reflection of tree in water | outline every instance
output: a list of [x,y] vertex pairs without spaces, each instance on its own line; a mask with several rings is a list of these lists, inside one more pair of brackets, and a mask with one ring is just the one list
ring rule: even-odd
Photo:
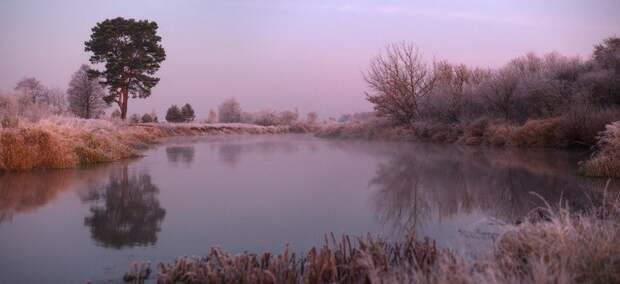
[[169,162],[174,163],[182,162],[186,164],[191,164],[194,159],[195,150],[193,146],[171,146],[166,148],[166,152],[167,158]]
[[129,247],[139,245],[151,245],[156,243],[161,223],[166,213],[160,205],[157,196],[159,189],[153,184],[149,175],[142,173],[129,173],[126,165],[119,172],[110,176],[109,181],[102,189],[92,192],[87,201],[93,202],[90,216],[84,218],[84,224],[90,228],[92,238],[104,246],[116,248]]
[[409,162],[406,157],[401,157],[393,160],[388,164],[379,165],[375,176],[370,182],[370,186],[379,188],[376,194],[377,207],[380,208],[379,219],[383,222],[393,223],[392,225],[399,230],[411,231],[415,229],[417,225],[424,221],[428,216],[430,208],[423,191],[419,187],[417,172],[415,163]]
[[242,146],[238,144],[221,144],[218,148],[219,156],[221,161],[226,164],[233,166],[237,164],[239,162],[242,150]]
[[392,226],[396,231],[411,231],[428,222],[430,217],[435,216],[439,219],[456,215],[461,213],[482,212],[486,215],[508,222],[513,222],[535,208],[545,204],[534,192],[551,204],[557,205],[561,202],[576,210],[586,209],[598,197],[596,193],[588,189],[580,178],[574,175],[551,175],[535,171],[530,171],[521,165],[511,166],[510,161],[505,161],[501,166],[494,160],[477,152],[474,157],[454,149],[437,151],[430,149],[413,149],[413,151],[400,151],[387,163],[379,166],[369,185],[375,189],[375,199],[378,216],[381,222]]

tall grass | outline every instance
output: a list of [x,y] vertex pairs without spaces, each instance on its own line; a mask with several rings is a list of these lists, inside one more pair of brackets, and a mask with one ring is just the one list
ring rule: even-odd
[[[171,263],[158,264],[157,273],[157,283],[620,283],[620,200],[608,198],[600,207],[578,215],[572,213],[566,208],[555,209],[541,208],[535,211],[519,225],[506,225],[489,252],[473,256],[462,255],[451,249],[438,247],[433,240],[418,238],[412,233],[399,242],[390,242],[370,236],[355,238],[344,235],[338,241],[333,234],[326,236],[323,246],[312,248],[302,255],[295,254],[286,247],[281,254],[274,255],[270,253],[258,254],[250,253],[232,254],[220,248],[212,248],[206,257],[182,257]],[[145,275],[144,269],[130,272],[136,275]],[[129,274],[126,279],[139,279]]]
[[598,145],[598,149],[591,159],[584,163],[583,168],[584,174],[591,176],[603,176],[620,177],[620,121],[615,122],[607,125],[606,130],[601,133]]

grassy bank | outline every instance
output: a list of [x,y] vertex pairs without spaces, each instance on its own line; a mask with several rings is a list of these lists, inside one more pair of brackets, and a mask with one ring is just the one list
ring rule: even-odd
[[17,128],[0,128],[0,171],[20,171],[41,168],[71,168],[86,164],[114,161],[139,156],[141,151],[156,143],[160,138],[174,136],[241,134],[269,134],[299,132],[306,132],[306,128],[291,126],[262,126],[243,124],[210,124],[188,123],[170,124],[164,123],[130,124],[105,120],[90,120],[62,117],[51,117],[34,123],[21,123]]
[[430,121],[413,123],[409,125],[395,125],[385,121],[376,119],[364,122],[356,122],[330,125],[317,132],[317,136],[325,138],[412,141],[440,143],[453,143],[467,145],[533,147],[552,147],[557,148],[580,147],[594,148],[596,151],[592,158],[583,164],[583,173],[589,176],[610,177],[620,177],[620,127],[616,121],[620,115],[615,109],[606,111],[570,113],[561,116],[542,119],[533,119],[520,124],[503,120],[484,117],[463,122],[450,124]]
[[[413,234],[400,241],[393,243],[369,236],[358,238],[343,236],[338,242],[333,235],[326,236],[324,245],[310,250],[302,255],[291,253],[287,248],[279,255],[265,253],[260,255],[251,253],[232,254],[219,248],[212,248],[206,257],[182,257],[172,263],[160,264],[157,269],[157,283],[620,283],[620,201],[616,198],[606,200],[603,206],[578,215],[570,213],[568,209],[540,209],[533,211],[520,225],[505,225],[489,252],[473,256],[461,255],[454,250],[437,247],[433,240],[416,238]],[[126,276],[127,280],[147,269],[134,266]]]

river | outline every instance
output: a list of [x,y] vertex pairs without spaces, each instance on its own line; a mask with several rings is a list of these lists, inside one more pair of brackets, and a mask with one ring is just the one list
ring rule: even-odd
[[499,224],[512,224],[537,206],[565,204],[575,211],[587,208],[601,195],[606,180],[581,178],[577,174],[578,161],[587,158],[586,152],[543,149],[505,149],[412,143],[326,140],[306,135],[196,137],[170,139],[147,151],[142,158],[75,169],[9,173],[0,176],[0,283],[51,283],[117,282],[133,260],[148,260],[154,263],[173,260],[182,255],[205,255],[213,245],[234,252],[280,252],[286,244],[298,252],[323,243],[324,233],[359,235],[369,233],[396,240],[408,231],[435,239],[441,245],[474,252],[490,244],[497,235]]

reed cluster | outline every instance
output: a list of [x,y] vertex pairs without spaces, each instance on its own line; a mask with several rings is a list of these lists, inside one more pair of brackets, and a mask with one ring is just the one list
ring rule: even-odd
[[[415,234],[410,234],[401,241],[391,242],[371,236],[355,238],[344,235],[338,240],[333,234],[326,236],[323,246],[312,248],[302,255],[296,255],[286,247],[281,254],[275,255],[269,253],[257,254],[246,252],[239,254],[232,254],[220,248],[212,248],[206,257],[182,257],[171,263],[158,264],[156,276],[158,283],[620,283],[620,199],[608,196],[599,207],[579,214],[573,213],[567,208],[554,209],[550,206],[532,211],[518,224],[505,225],[489,252],[471,256],[460,254],[449,248],[438,247],[433,240],[416,238]],[[130,271],[136,275],[149,275],[135,268]],[[125,277],[136,281],[145,280],[131,275]]]

